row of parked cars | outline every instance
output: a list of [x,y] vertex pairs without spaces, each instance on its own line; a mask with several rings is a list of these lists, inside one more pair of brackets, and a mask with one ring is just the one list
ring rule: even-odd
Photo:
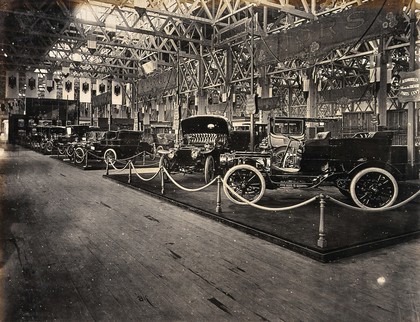
[[365,208],[386,208],[395,203],[398,193],[398,181],[404,176],[391,162],[391,152],[392,132],[373,132],[359,133],[353,137],[345,138],[332,138],[330,132],[320,132],[315,138],[307,139],[305,135],[306,121],[302,118],[271,118],[266,126],[266,135],[260,138],[257,146],[249,149],[250,135],[249,131],[236,131],[230,121],[220,116],[203,115],[190,117],[181,121],[179,134],[177,140],[170,134],[153,135],[138,131],[102,131],[90,128],[65,128],[66,135],[58,135],[57,129],[50,128],[50,138],[43,142],[35,134],[32,142],[73,156],[76,162],[82,163],[90,154],[111,163],[117,160],[132,158],[143,151],[152,158],[159,157],[159,164],[164,167],[171,173],[199,173],[207,183],[220,174],[224,179],[224,189],[228,198],[239,205],[248,202],[255,203],[261,199],[266,189],[275,189],[280,187],[311,188],[327,183],[334,185],[346,196],[352,199],[356,205]]

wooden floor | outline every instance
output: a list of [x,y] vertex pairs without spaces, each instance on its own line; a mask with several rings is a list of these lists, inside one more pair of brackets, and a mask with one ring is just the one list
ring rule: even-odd
[[0,147],[0,321],[28,320],[33,321],[323,321],[420,321],[420,239],[331,263],[321,263],[243,233],[219,223],[102,178],[103,171],[83,171],[55,159],[21,148],[11,149],[4,145]]

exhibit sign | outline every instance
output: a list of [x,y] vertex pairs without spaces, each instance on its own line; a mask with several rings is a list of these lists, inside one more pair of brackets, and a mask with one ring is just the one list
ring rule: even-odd
[[420,102],[420,69],[416,70],[411,72],[401,72],[400,75],[401,78],[399,91],[398,98],[400,102]]
[[382,36],[400,32],[404,26],[404,22],[402,12],[402,1],[396,0],[389,0],[385,1],[370,1],[335,14],[321,17],[315,21],[308,23],[274,34],[262,38],[256,42],[256,64],[260,66],[277,63],[292,58],[301,58],[314,59],[323,57],[333,50],[341,47],[346,46]]

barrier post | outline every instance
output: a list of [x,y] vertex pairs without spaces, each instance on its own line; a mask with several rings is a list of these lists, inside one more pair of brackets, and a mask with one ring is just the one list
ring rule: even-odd
[[85,155],[85,168],[89,167],[88,166],[88,151],[86,148]]
[[143,151],[143,158],[142,159],[143,165],[145,165],[145,161],[146,153],[147,152]]
[[220,213],[222,212],[221,207],[221,187],[222,181],[219,175],[217,178],[217,191],[216,208],[216,213]]
[[317,246],[321,248],[325,248],[327,245],[327,243],[325,231],[325,203],[326,205],[325,196],[322,194],[319,195],[320,213],[319,233],[319,238],[317,244]]
[[164,180],[165,182],[164,175],[164,168],[162,167],[160,167],[161,177],[161,193],[162,195],[165,193]]
[[109,162],[106,158],[105,161],[106,159],[106,174],[108,177],[109,173]]
[[128,183],[131,183],[132,171],[131,164],[132,166],[132,161],[130,160],[127,162],[129,163],[128,168],[129,168],[129,172]]

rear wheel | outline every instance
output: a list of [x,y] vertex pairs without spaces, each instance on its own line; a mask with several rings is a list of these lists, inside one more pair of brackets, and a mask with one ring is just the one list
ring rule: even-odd
[[51,153],[53,149],[53,143],[51,141],[47,141],[49,142],[46,142],[45,147],[45,151],[49,153]]
[[374,208],[378,209],[390,207],[396,200],[398,195],[398,185],[393,175],[385,169],[375,167],[371,167],[362,170],[355,175],[352,180],[350,186],[350,193],[355,204],[362,208]]
[[209,155],[206,159],[205,162],[204,173],[205,183],[209,183],[210,181],[214,179],[215,173],[215,162],[213,156]]
[[114,165],[117,159],[117,155],[115,150],[113,149],[107,149],[104,153],[104,160],[106,164],[109,164]]
[[69,144],[66,149],[66,153],[70,159],[71,158],[72,158],[74,154],[74,146],[71,144]]
[[228,199],[237,204],[247,204],[238,198],[228,189],[227,185],[238,195],[250,202],[255,203],[259,201],[264,194],[266,187],[265,180],[261,172],[251,165],[242,164],[233,167],[228,170],[224,178],[225,183],[223,186],[224,191]]

